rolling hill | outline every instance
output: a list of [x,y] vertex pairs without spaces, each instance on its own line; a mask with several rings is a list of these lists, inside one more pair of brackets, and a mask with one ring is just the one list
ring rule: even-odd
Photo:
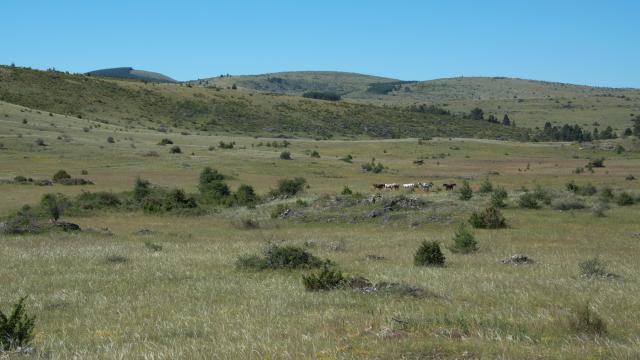
[[532,128],[541,127],[548,121],[555,125],[577,124],[590,129],[595,126],[612,126],[618,132],[629,126],[631,115],[640,113],[640,90],[595,87],[502,77],[463,77],[421,81],[405,81],[359,74],[335,72],[285,72],[250,76],[223,76],[190,82],[194,85],[230,88],[235,84],[238,89],[253,92],[269,92],[293,95],[300,95],[308,91],[336,92],[345,101],[383,105],[405,106],[417,104],[435,105],[459,114],[467,113],[475,107],[480,107],[488,114],[493,114],[500,118],[505,114],[517,121],[518,125]]
[[238,76],[224,75],[217,77],[192,81],[191,83],[195,85],[229,88],[235,85],[240,89],[255,91],[269,92],[293,95],[300,95],[308,91],[314,91],[333,92],[341,95],[345,95],[366,89],[371,83],[390,82],[395,82],[399,80],[354,73],[323,71],[300,71],[298,72],[284,72],[255,75],[242,75]]
[[176,83],[177,81],[165,75],[159,73],[141,70],[136,70],[130,67],[121,67],[117,68],[113,68],[97,70],[88,72],[87,75],[91,76],[130,79],[153,82],[164,83]]
[[0,100],[38,110],[129,127],[170,128],[186,131],[245,134],[265,136],[295,136],[325,138],[337,137],[348,138],[373,138],[431,137],[435,136],[519,139],[527,138],[527,130],[479,121],[473,121],[445,113],[413,111],[405,107],[386,106],[304,99],[300,97],[215,88],[200,87],[187,84],[158,84],[81,75],[72,75],[55,71],[40,71],[22,68],[0,67]]

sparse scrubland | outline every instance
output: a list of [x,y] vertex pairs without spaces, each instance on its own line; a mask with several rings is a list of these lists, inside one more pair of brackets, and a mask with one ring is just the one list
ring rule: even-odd
[[[21,94],[3,89],[2,98],[12,97],[40,110],[0,102],[0,312],[0,348],[8,357],[65,359],[142,358],[318,358],[322,359],[601,358],[634,359],[640,357],[640,261],[636,258],[640,248],[640,142],[635,136],[581,143],[504,141],[460,138],[346,139],[317,140],[311,135],[286,138],[249,136],[220,131],[213,135],[184,120],[184,108],[172,118],[142,118],[131,101],[148,101],[149,106],[169,106],[158,94],[187,91],[189,101],[221,95],[231,103],[250,101],[248,94],[228,95],[233,91],[71,77],[68,86],[88,86],[84,82],[101,82],[96,91],[111,89],[83,106],[35,97],[26,86]],[[312,112],[336,106],[357,113],[359,106],[316,100],[272,96],[286,106],[294,104]],[[121,104],[121,114],[99,101],[110,97]],[[228,110],[214,107],[206,110],[219,115],[221,129]],[[1,68],[0,77],[41,76],[27,71],[15,76]],[[402,185],[434,182],[429,191]],[[398,190],[373,188],[373,184],[398,184]],[[443,183],[458,185],[453,191],[443,190]],[[125,88],[128,100],[116,96]],[[420,84],[394,84],[414,88]],[[174,145],[182,151],[169,153]]]

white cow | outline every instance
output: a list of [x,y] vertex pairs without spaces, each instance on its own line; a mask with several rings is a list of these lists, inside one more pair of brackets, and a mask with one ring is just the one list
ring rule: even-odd
[[416,186],[416,184],[412,183],[407,183],[402,185],[404,189],[409,190],[413,190]]
[[427,183],[425,182],[419,182],[418,185],[419,188],[426,191],[430,191],[431,189],[434,185],[432,182]]

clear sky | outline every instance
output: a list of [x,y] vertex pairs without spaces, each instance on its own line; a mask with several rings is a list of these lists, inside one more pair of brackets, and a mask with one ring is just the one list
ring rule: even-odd
[[1,0],[0,5],[0,63],[45,69],[51,67],[64,71],[83,72],[102,68],[125,66],[160,72],[180,80],[187,80],[225,74],[252,74],[296,70],[333,70],[366,73],[408,80],[420,80],[458,76],[505,76],[603,86],[640,87],[640,0],[424,0],[420,1],[386,0],[325,0],[321,1],[269,0],[198,1],[130,0]]

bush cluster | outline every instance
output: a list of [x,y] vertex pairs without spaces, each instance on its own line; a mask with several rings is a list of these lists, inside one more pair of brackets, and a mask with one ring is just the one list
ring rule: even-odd
[[339,288],[343,286],[346,280],[342,273],[339,270],[330,268],[329,266],[325,265],[322,270],[316,273],[312,273],[308,275],[303,275],[303,283],[306,290],[310,291],[314,291],[331,290]]
[[269,194],[273,197],[286,198],[294,196],[301,192],[304,188],[306,184],[306,179],[301,177],[297,177],[293,179],[283,179],[279,180],[276,188],[271,190]]
[[286,269],[317,268],[327,263],[301,248],[293,246],[282,246],[272,245],[265,250],[263,256],[253,255],[244,255],[238,258],[236,264],[238,267],[256,270],[274,269]]

